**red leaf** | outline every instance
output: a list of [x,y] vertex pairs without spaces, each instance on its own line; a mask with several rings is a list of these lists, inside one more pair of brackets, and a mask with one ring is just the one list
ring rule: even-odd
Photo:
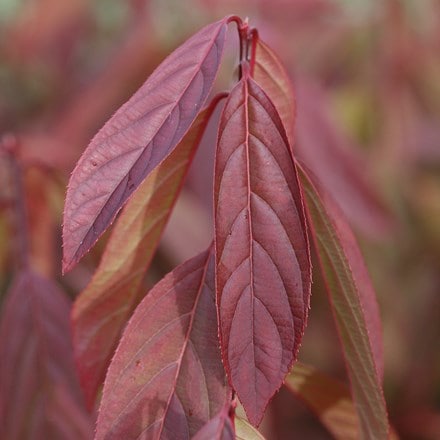
[[121,332],[134,308],[140,300],[139,291],[144,275],[151,261],[188,169],[210,116],[218,100],[213,100],[209,107],[202,111],[184,138],[175,149],[143,182],[124,208],[113,229],[99,266],[88,286],[75,301],[73,312],[74,346],[76,361],[89,408],[93,406],[98,389],[104,380],[109,363],[119,340]]
[[354,236],[339,207],[311,173],[307,174],[302,169],[300,175],[304,190],[308,214],[312,225],[311,229],[339,334],[351,383],[353,399],[359,415],[361,431],[365,438],[386,438],[389,429],[386,409],[381,382],[383,371],[383,352],[379,311],[372,284]]
[[63,272],[70,270],[90,248],[111,223],[122,206],[147,175],[170,154],[186,133],[209,94],[221,60],[226,31],[227,19],[223,19],[204,28],[188,40],[167,58],[162,63],[135,94],[115,114],[96,135],[80,159],[71,177],[66,198],[63,233],[64,245]]
[[303,206],[296,172],[283,126],[274,106],[258,84],[245,76],[232,91],[223,111],[220,123],[215,171],[216,278],[217,296],[223,362],[230,381],[245,409],[251,423],[256,425],[261,421],[266,405],[281,385],[296,356],[306,323],[310,295],[311,269]]
[[209,252],[204,252],[175,269],[153,288],[140,304],[128,324],[107,374],[98,421],[96,439],[105,439],[170,438],[189,439],[225,406],[229,394],[218,347],[214,286],[214,261]]
[[83,407],[75,372],[70,342],[69,319],[70,304],[64,294],[51,282],[31,272],[22,272],[13,283],[3,307],[0,326],[0,385],[1,395],[0,418],[0,438],[9,440],[28,439],[89,439],[91,435],[91,423]]
[[285,68],[273,50],[258,38],[256,46],[255,60],[253,76],[255,80],[261,85],[275,106],[279,114],[287,133],[289,141],[293,142],[293,132],[295,112],[295,103],[293,89],[289,76]]

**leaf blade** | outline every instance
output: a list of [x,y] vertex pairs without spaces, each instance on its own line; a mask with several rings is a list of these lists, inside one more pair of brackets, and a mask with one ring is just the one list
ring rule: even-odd
[[[92,431],[91,421],[82,404],[82,399],[79,393],[70,344],[69,317],[70,305],[65,295],[55,284],[30,271],[23,271],[17,275],[9,291],[6,301],[3,305],[0,326],[0,387],[2,396],[0,408],[0,437],[12,440],[26,438],[47,438],[86,439],[90,438]],[[63,418],[63,424],[58,423],[59,418]],[[55,412],[58,417],[52,417]]]
[[353,397],[359,416],[361,431],[366,438],[387,438],[389,429],[386,407],[381,384],[381,376],[383,369],[383,354],[379,313],[374,291],[354,236],[340,209],[317,181],[300,168],[300,176],[305,194],[307,210],[312,226],[311,231],[318,255],[339,334],[350,380]]
[[[192,436],[224,407],[228,396],[228,391],[218,348],[214,288],[213,259],[209,250],[179,266],[158,283],[139,305],[128,324],[107,374],[97,426],[96,439],[131,439],[147,433],[154,438],[162,433],[171,437],[177,432],[182,439]],[[209,375],[204,372],[209,370]]]
[[165,59],[141,87],[114,115],[95,136],[82,156],[71,176],[66,197],[63,231],[63,272],[68,271],[93,245],[99,237],[111,223],[121,207],[148,174],[167,157],[183,137],[189,128],[209,94],[221,60],[226,31],[227,19],[223,19],[204,28],[188,40]]
[[296,356],[306,322],[310,292],[310,263],[304,213],[296,171],[282,123],[272,103],[257,83],[245,76],[232,91],[224,108],[220,123],[215,170],[215,210],[216,286],[222,357],[229,380],[243,405],[250,421],[256,426],[261,420],[266,405],[280,386]]
[[138,296],[143,277],[150,264],[159,241],[177,197],[188,169],[219,96],[204,110],[200,113],[192,127],[172,153],[144,181],[128,202],[113,229],[99,266],[91,281],[75,302],[72,316],[75,356],[82,386],[85,393],[88,406],[92,407],[98,388],[104,379],[107,368],[123,328],[133,309],[140,300]]

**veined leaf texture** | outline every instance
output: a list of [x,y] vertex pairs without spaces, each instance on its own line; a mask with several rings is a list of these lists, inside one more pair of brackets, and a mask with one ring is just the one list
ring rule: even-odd
[[246,74],[231,92],[225,105],[220,122],[215,169],[215,229],[217,301],[223,362],[231,384],[243,405],[252,424],[258,425],[269,401],[281,385],[296,356],[306,323],[310,297],[311,269],[305,219],[297,175],[284,128],[273,104],[258,84]]

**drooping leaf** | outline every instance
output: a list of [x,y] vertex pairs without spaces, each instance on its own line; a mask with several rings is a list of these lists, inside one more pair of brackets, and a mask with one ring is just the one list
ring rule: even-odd
[[228,411],[230,405],[230,401],[229,404],[220,412],[213,418],[204,425],[201,430],[198,431],[192,440],[234,440],[237,438],[234,434],[234,427],[230,418]]
[[194,435],[225,406],[229,393],[218,347],[214,286],[214,260],[209,250],[179,266],[154,287],[138,306],[129,322],[107,373],[97,425],[96,439],[122,439],[127,440],[140,438],[163,439],[188,439]]
[[144,181],[126,205],[113,230],[108,242],[99,266],[91,281],[75,302],[73,312],[74,347],[76,362],[79,370],[81,383],[89,407],[93,406],[99,386],[103,383],[106,371],[123,329],[133,309],[139,300],[138,295],[143,277],[150,263],[195,152],[211,114],[218,100],[213,100],[210,106],[200,113],[190,130],[172,153]]
[[63,440],[90,439],[92,434],[91,423],[83,406],[76,377],[70,341],[69,320],[70,305],[64,294],[51,282],[29,271],[24,271],[17,276],[8,293],[2,308],[0,327],[0,438],[11,440],[42,440],[46,439]]
[[235,417],[234,421],[235,427],[236,440],[265,440],[264,436],[245,420],[239,417]]
[[295,166],[291,157],[287,138],[281,121],[272,103],[257,83],[245,75],[231,93],[225,105],[220,122],[215,170],[216,283],[218,311],[223,362],[231,384],[243,405],[251,424],[258,425],[269,401],[281,385],[295,358],[305,327],[309,303],[311,270],[303,207]]
[[272,49],[258,37],[255,50],[255,59],[253,77],[256,82],[260,84],[272,101],[276,108],[282,121],[291,144],[293,141],[293,132],[295,113],[295,103],[293,90],[291,82],[286,70],[282,63]]
[[124,203],[150,172],[168,156],[184,136],[203,105],[210,91],[220,63],[226,33],[227,19],[223,19],[204,28],[188,40],[163,61],[143,85],[114,115],[95,136],[79,161],[71,177],[67,193],[64,216],[63,237],[64,242],[63,271],[69,270],[90,248],[111,223]]
[[329,376],[319,372],[314,367],[297,362],[288,376],[285,383],[287,388],[300,399],[316,414],[320,421],[328,430],[336,440],[356,440],[360,438],[359,423],[359,419],[350,394],[350,391],[347,385]]
[[387,413],[381,383],[383,368],[383,353],[379,312],[375,294],[359,249],[353,234],[339,207],[313,176],[301,170],[300,175],[305,194],[307,209],[311,224],[311,230],[334,314],[350,378],[353,398],[359,415],[362,435],[366,438],[387,438],[388,432]]

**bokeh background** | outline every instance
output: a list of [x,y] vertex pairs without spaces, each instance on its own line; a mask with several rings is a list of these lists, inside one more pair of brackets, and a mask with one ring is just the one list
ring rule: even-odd
[[[286,65],[295,87],[297,116],[295,132],[297,154],[313,168],[339,202],[357,234],[377,291],[383,319],[386,368],[384,386],[391,422],[402,439],[440,439],[440,2],[434,0],[261,0],[0,0],[0,135],[13,132],[20,141],[20,158],[24,171],[33,265],[43,274],[59,281],[73,299],[85,286],[98,263],[106,237],[68,277],[60,277],[62,208],[67,179],[82,151],[102,124],[142,83],[163,58],[184,39],[204,25],[231,13],[249,18],[251,26],[257,27],[261,38],[275,50]],[[152,267],[145,280],[146,288],[176,265],[204,248],[212,238],[212,162],[216,129],[214,120],[206,135]],[[310,320],[299,358],[346,381],[341,352],[320,277],[315,275]],[[268,439],[330,438],[314,416],[287,392],[278,393],[262,427]],[[0,160],[0,287],[3,297],[14,272],[15,239],[22,231],[17,230],[10,208],[11,185],[6,161]],[[237,78],[237,34],[231,24],[223,66],[215,86],[217,91],[229,89]]]

